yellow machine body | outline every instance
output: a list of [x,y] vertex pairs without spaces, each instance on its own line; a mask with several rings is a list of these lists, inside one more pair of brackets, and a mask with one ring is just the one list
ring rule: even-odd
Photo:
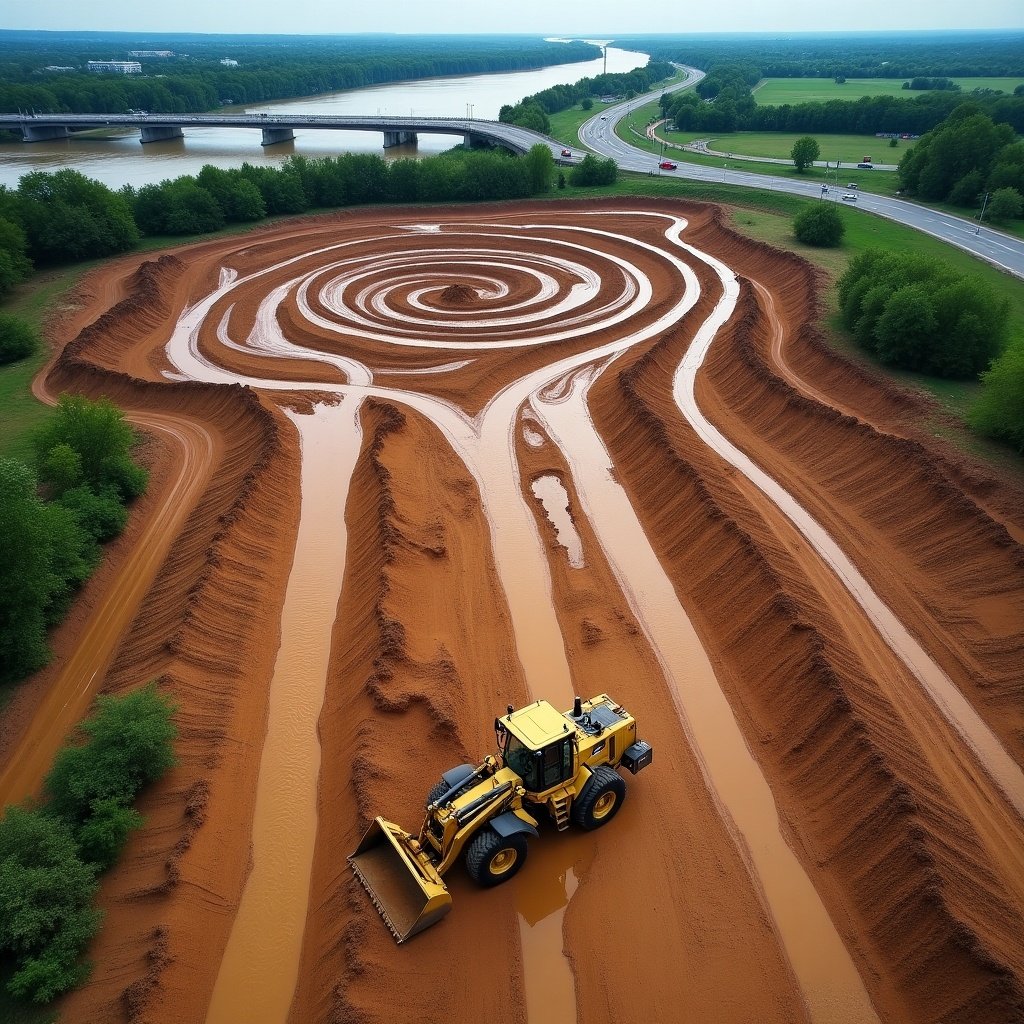
[[[560,830],[569,827],[573,804],[581,797],[597,768],[625,766],[634,773],[651,761],[650,745],[637,742],[636,723],[633,717],[604,693],[585,702],[578,701],[571,712],[561,713],[543,699],[495,720],[499,753],[485,757],[478,766],[465,765],[446,773],[427,806],[420,832],[414,835],[382,817],[375,818],[348,862],[399,943],[436,923],[449,911],[452,900],[442,877],[481,831],[489,828],[500,837],[537,835],[538,819],[546,812]],[[493,885],[516,873],[517,848],[514,843],[501,848],[483,864],[479,851],[474,862],[487,878],[481,884]],[[624,795],[624,780],[593,801],[584,827],[595,828],[611,817]]]

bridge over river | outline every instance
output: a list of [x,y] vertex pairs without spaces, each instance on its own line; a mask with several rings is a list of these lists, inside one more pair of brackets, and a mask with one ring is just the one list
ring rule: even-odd
[[0,114],[0,129],[19,131],[24,142],[37,142],[63,138],[82,131],[109,128],[138,128],[142,144],[182,137],[186,128],[225,128],[256,129],[260,131],[262,146],[272,145],[294,139],[296,130],[355,130],[383,133],[385,148],[415,142],[419,134],[462,135],[468,146],[499,146],[518,154],[526,153],[533,145],[542,144],[550,148],[556,160],[561,160],[562,143],[515,125],[481,119],[444,117],[354,116],[249,113],[241,114],[100,114]]

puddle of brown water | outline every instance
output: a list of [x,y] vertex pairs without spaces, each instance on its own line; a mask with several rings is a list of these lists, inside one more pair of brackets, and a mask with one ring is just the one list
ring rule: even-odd
[[348,398],[337,406],[318,406],[313,415],[293,415],[302,443],[300,524],[282,619],[282,637],[271,685],[267,731],[261,759],[252,832],[252,868],[221,964],[206,1020],[208,1024],[281,1024],[286,1020],[296,984],[317,825],[316,797],[320,758],[317,724],[323,701],[332,634],[344,571],[347,535],[344,516],[349,481],[359,448],[358,403]]
[[516,904],[519,920],[528,1024],[569,1024],[577,1019],[573,971],[563,951],[563,928],[565,911],[579,883],[572,866],[578,851],[578,844],[551,829],[545,829],[530,845],[528,859],[517,879]]
[[583,568],[584,562],[581,539],[570,517],[568,509],[569,500],[568,495],[561,481],[554,474],[545,474],[535,479],[531,486],[534,495],[541,503],[549,520],[554,527],[559,544],[566,550],[569,563],[573,568]]

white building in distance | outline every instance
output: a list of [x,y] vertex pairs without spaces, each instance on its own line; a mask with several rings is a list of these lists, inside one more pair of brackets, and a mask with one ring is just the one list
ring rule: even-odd
[[220,59],[219,64],[230,67],[237,67],[239,62],[236,60],[228,58],[223,58],[225,59]]
[[130,57],[141,58],[160,58],[165,59],[175,57],[174,51],[166,50],[133,50],[128,52]]
[[141,63],[137,61],[87,61],[87,70],[92,73],[140,74],[142,71]]

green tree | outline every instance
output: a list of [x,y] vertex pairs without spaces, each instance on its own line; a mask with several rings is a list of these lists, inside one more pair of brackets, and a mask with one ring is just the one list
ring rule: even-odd
[[542,143],[532,147],[524,158],[527,166],[530,183],[530,189],[533,194],[547,192],[550,188],[554,172],[554,163],[550,148]]
[[1007,441],[1019,451],[1024,453],[1024,336],[1015,339],[981,376],[982,386],[981,394],[969,414],[969,421],[974,428],[986,435]]
[[803,136],[795,141],[791,150],[791,157],[797,170],[801,173],[815,161],[819,158],[820,149],[816,140],[810,136]]
[[797,215],[794,221],[794,233],[797,239],[806,244],[822,247],[833,247],[839,245],[845,231],[845,225],[842,217],[834,204],[822,201],[810,206]]
[[94,714],[79,725],[79,732],[85,743],[64,747],[58,754],[44,785],[54,811],[69,821],[83,825],[93,816],[97,801],[113,800],[124,806],[129,805],[142,787],[160,777],[175,762],[172,743],[177,734],[172,718],[175,707],[152,683],[119,697],[99,695]]
[[31,257],[38,262],[64,262],[108,255],[132,248],[140,236],[129,207],[124,198],[103,185],[69,168],[52,173],[37,171],[22,175],[17,190],[22,227],[27,235]]
[[1016,188],[1006,187],[997,190],[991,194],[988,209],[992,220],[1000,222],[1021,217],[1024,212],[1024,198]]
[[31,272],[32,266],[27,254],[28,244],[24,231],[16,224],[0,215],[0,298],[7,295],[18,284],[25,280]]
[[78,956],[99,925],[100,914],[89,906],[96,888],[94,870],[81,861],[69,825],[41,811],[9,806],[0,820],[0,952],[13,958],[17,968],[7,986],[11,995],[44,1003],[81,982],[88,972],[88,966],[80,963]]
[[938,325],[933,305],[925,288],[918,283],[899,289],[886,299],[884,308],[874,327],[875,350],[882,362],[917,371],[927,371],[930,366],[929,346]]
[[577,187],[581,187],[612,184],[617,180],[618,168],[613,159],[602,159],[588,153],[580,163],[576,165],[570,170],[569,179],[570,184]]
[[584,96],[580,103],[581,109],[584,111],[590,111],[593,107],[593,99],[589,96]]
[[17,361],[32,354],[37,350],[39,343],[35,329],[25,320],[12,314],[0,313],[0,365]]
[[0,568],[0,682],[8,682],[22,678],[44,665],[48,657],[45,628],[58,619],[74,589],[87,577],[90,570],[90,541],[70,511],[44,503],[36,494],[36,480],[28,468],[15,460],[3,459],[0,463]]
[[67,445],[79,455],[84,482],[97,494],[111,487],[125,500],[133,499],[144,491],[149,474],[132,461],[130,454],[136,442],[135,434],[119,409],[105,397],[94,402],[85,397],[66,394],[59,398],[55,415],[40,429],[34,439],[41,471],[45,475],[49,453],[58,445]]

